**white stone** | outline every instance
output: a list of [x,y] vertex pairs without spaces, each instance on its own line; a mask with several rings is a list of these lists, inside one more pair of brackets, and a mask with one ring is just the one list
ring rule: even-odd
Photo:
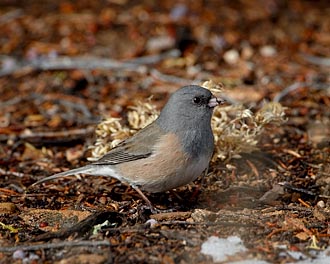
[[268,45],[266,45],[260,48],[260,54],[264,57],[272,57],[276,55],[277,53],[276,49],[272,46]]
[[237,64],[240,58],[239,52],[237,50],[233,49],[226,51],[223,56],[224,61],[229,64],[234,65],[232,64]]

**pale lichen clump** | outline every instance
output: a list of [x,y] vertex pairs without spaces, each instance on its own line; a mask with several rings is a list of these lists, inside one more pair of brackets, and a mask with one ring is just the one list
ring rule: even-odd
[[91,151],[91,157],[88,158],[88,160],[93,161],[97,160],[125,139],[131,136],[141,129],[154,121],[158,116],[159,112],[156,108],[156,106],[150,103],[150,98],[147,102],[143,102],[137,101],[135,105],[128,108],[129,110],[127,114],[127,125],[123,125],[121,122],[121,118],[115,118],[111,117],[107,118],[103,121],[97,126],[95,131],[97,139],[93,146],[90,147]]
[[241,153],[248,153],[257,150],[258,137],[262,134],[266,126],[271,123],[274,124],[280,124],[285,122],[284,108],[278,103],[271,102],[266,104],[258,111],[254,114],[249,109],[245,109],[243,105],[233,105],[215,109],[212,119],[212,127],[215,139],[215,153],[213,159],[213,161],[217,159],[224,160],[237,156]]
[[137,101],[135,106],[131,106],[127,109],[131,110],[127,113],[129,126],[133,129],[135,130],[139,130],[143,128],[154,121],[158,116],[159,112],[156,108],[151,102],[151,98],[148,98],[146,102]]
[[[235,157],[239,156],[240,153],[253,151],[257,149],[258,137],[262,134],[267,124],[280,124],[286,121],[284,112],[285,108],[278,103],[271,102],[265,104],[261,109],[254,114],[251,110],[245,108],[243,105],[239,104],[215,108],[211,123],[215,141],[215,151],[212,161],[219,160],[223,161]],[[135,106],[130,106],[127,116],[128,125],[123,125],[120,118],[107,118],[97,126],[96,131],[97,140],[92,148],[92,156],[88,159],[93,161],[98,159],[123,140],[132,135],[155,120],[160,113],[148,98],[148,102],[136,102]],[[223,91],[223,86],[215,83],[211,81],[207,81],[200,85],[210,90],[213,94],[217,95]]]
[[[261,135],[267,125],[271,123],[274,124],[280,124],[286,121],[284,109],[280,103],[271,102],[269,103],[265,103],[263,107],[254,114],[251,110],[245,108],[242,104],[238,104],[222,107],[215,108],[211,123],[215,141],[215,152],[212,160],[214,161],[218,159],[223,160],[228,160],[233,157],[239,156],[240,153],[248,153],[257,150],[258,137]],[[209,81],[202,84],[202,86],[211,90],[215,95],[218,91],[222,92],[222,86]]]

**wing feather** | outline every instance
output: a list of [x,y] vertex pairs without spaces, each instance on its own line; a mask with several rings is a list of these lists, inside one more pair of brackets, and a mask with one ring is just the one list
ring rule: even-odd
[[153,148],[156,143],[164,133],[160,127],[154,122],[131,137],[126,140],[122,142],[116,147],[111,150],[102,157],[97,161],[91,164],[94,165],[113,165],[145,158],[149,157],[153,152],[154,148]]

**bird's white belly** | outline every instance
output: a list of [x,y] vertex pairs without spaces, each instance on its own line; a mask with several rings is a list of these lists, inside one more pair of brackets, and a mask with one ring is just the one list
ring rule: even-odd
[[161,181],[150,182],[150,186],[144,186],[144,189],[151,192],[161,192],[169,190],[183,186],[194,181],[197,177],[201,175],[202,173],[208,166],[210,158],[205,156],[195,161],[196,160],[189,161],[185,167],[181,169],[176,171],[176,173],[171,174],[166,177],[163,177]]

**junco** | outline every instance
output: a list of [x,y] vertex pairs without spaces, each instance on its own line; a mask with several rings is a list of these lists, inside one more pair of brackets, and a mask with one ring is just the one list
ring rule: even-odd
[[159,116],[154,122],[147,126],[131,137],[125,140],[102,157],[97,161],[85,166],[56,174],[37,181],[34,185],[65,176],[79,174],[85,174],[95,176],[103,176],[112,177],[130,185],[138,192],[151,208],[151,203],[141,191],[142,190],[153,193],[162,192],[187,184],[194,180],[207,168],[214,149],[214,139],[211,127],[211,120],[213,108],[223,103],[222,99],[214,97],[210,91],[199,86],[193,85],[189,85],[181,88],[171,95],[167,103],[162,110]]

